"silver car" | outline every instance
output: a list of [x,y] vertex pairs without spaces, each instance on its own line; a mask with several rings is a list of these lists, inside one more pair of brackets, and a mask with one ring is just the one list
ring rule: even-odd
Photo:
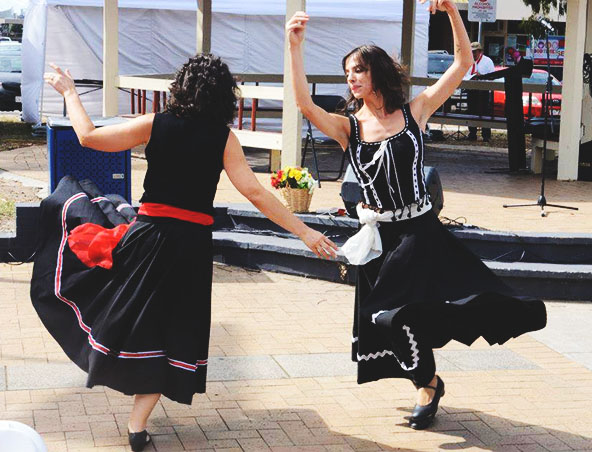
[[22,69],[21,64],[21,43],[16,41],[2,41],[0,44],[0,111],[22,110],[21,95],[21,73]]

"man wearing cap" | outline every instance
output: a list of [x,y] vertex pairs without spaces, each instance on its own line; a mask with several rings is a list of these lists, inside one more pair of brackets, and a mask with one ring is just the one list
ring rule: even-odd
[[[493,61],[483,53],[483,48],[479,42],[472,42],[471,46],[474,62],[467,72],[464,78],[466,80],[471,79],[479,75],[483,75],[493,72],[495,68]],[[490,91],[469,90],[467,100],[469,113],[475,115],[482,115],[490,113]],[[477,140],[477,127],[469,127],[469,133],[468,140]],[[491,134],[491,128],[482,128],[482,133],[483,141],[489,141]]]

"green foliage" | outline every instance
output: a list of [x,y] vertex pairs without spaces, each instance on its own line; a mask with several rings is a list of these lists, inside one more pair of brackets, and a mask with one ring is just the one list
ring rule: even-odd
[[565,15],[567,11],[567,0],[522,0],[524,4],[531,7],[533,14],[531,17],[522,22],[521,27],[526,33],[538,38],[545,36],[545,29],[533,18],[538,15],[548,16],[548,15],[553,7],[558,11],[560,15]]
[[544,38],[546,30],[538,21],[534,19],[534,16],[531,16],[530,18],[523,20],[521,24],[520,23],[520,28],[523,32],[536,38]]
[[548,15],[552,7],[556,8],[559,12],[560,15],[564,15],[567,10],[567,0],[523,0],[521,1],[532,8],[534,14],[539,14]]
[[6,200],[2,198],[0,198],[0,218],[4,217],[11,218],[15,215],[15,203],[12,201]]

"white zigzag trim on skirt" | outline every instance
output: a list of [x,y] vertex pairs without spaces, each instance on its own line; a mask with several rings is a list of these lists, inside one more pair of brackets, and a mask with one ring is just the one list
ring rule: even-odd
[[410,332],[410,328],[403,324],[403,329],[406,333],[409,338],[409,341],[412,354],[413,364],[411,367],[407,367],[404,363],[399,362],[401,366],[404,370],[409,371],[416,369],[418,367],[419,359],[419,351],[417,347],[417,343],[414,339],[414,335]]
[[387,356],[394,356],[400,365],[405,371],[409,371],[413,370],[417,368],[419,363],[419,351],[417,347],[417,343],[414,339],[414,335],[411,332],[409,327],[403,324],[403,329],[406,333],[409,339],[410,347],[412,354],[413,364],[408,367],[405,363],[400,361],[393,351],[389,350],[384,350],[381,352],[372,353],[365,355],[357,354],[357,361],[369,361],[370,359],[374,359],[381,358]]
[[373,324],[376,324],[376,318],[382,314],[387,312],[389,311],[384,310],[382,310],[376,313],[372,314],[372,320],[371,320]]
[[371,353],[367,355],[363,355],[357,354],[357,360],[359,361],[363,360],[368,361],[371,359],[375,359],[384,357],[388,355],[392,356],[396,356],[393,354],[395,353],[390,350],[385,350],[381,352]]

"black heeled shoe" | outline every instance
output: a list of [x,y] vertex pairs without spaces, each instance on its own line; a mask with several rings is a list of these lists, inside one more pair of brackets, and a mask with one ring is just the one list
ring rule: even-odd
[[426,386],[423,388],[429,388],[435,391],[434,397],[430,403],[426,405],[416,405],[412,413],[409,423],[410,427],[417,430],[425,429],[431,425],[438,409],[438,405],[441,397],[443,397],[445,393],[445,386],[443,381],[438,375],[436,387],[432,386]]
[[151,442],[151,438],[146,429],[140,432],[133,433],[128,430],[128,437],[129,443],[131,447],[133,452],[142,452],[146,445],[147,445]]

